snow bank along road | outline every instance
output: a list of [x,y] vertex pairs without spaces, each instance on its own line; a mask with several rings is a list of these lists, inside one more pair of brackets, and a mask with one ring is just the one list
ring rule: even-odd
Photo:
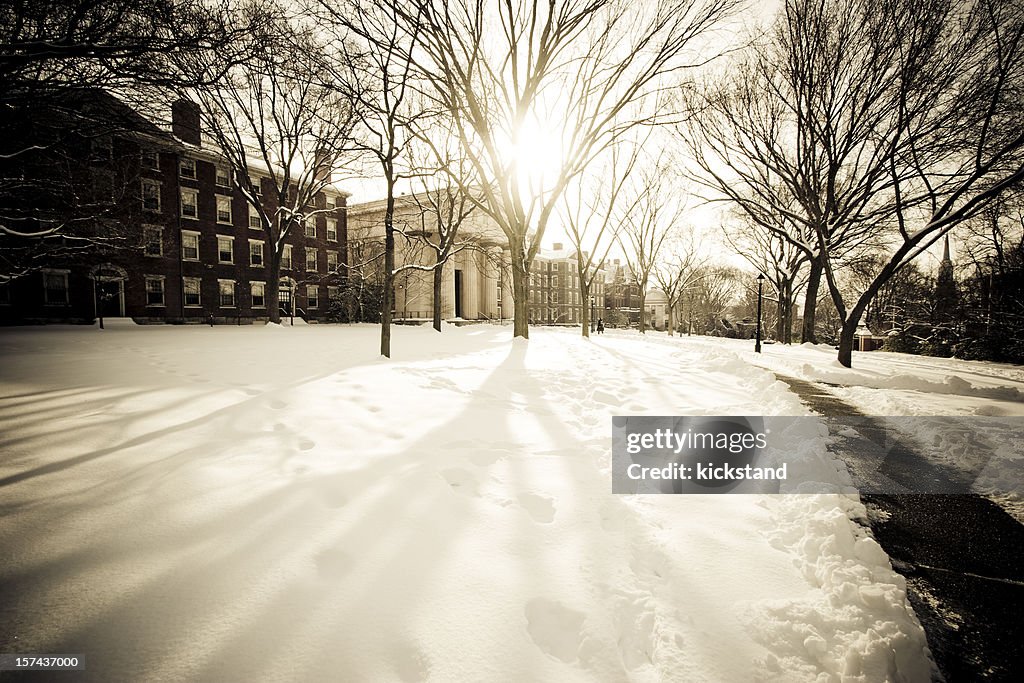
[[905,583],[861,524],[866,512],[854,495],[742,496],[614,496],[610,494],[610,416],[615,414],[806,415],[798,399],[766,371],[752,367],[727,348],[607,335],[588,343],[571,331],[534,330],[530,342],[512,342],[509,328],[397,329],[392,362],[376,358],[376,327],[0,329],[0,652],[82,654],[88,667],[71,680],[108,681],[844,681],[929,681],[933,670],[921,628],[907,602]]

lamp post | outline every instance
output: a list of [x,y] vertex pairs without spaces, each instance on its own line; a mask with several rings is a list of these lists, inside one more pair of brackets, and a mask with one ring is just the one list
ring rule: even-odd
[[590,331],[593,332],[596,330],[595,309],[595,296],[590,296]]
[[761,336],[762,332],[761,328],[762,308],[762,294],[763,282],[765,278],[764,274],[760,273],[757,278],[758,284],[757,315],[756,326],[755,349],[755,353],[761,353]]

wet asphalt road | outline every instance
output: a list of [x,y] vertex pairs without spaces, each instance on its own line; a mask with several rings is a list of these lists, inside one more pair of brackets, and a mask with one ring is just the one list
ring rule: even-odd
[[[1024,682],[1024,526],[987,498],[977,495],[950,493],[967,489],[961,475],[929,462],[902,443],[879,437],[886,430],[880,419],[865,414],[830,393],[824,385],[779,375],[778,379],[785,381],[809,408],[824,417],[831,434],[844,433],[830,448],[846,463],[866,505],[873,534],[891,558],[894,568],[907,579],[909,598],[927,634],[929,646],[947,683],[1000,682]],[[885,454],[880,455],[878,444],[885,442]],[[925,490],[935,493],[908,493]]]

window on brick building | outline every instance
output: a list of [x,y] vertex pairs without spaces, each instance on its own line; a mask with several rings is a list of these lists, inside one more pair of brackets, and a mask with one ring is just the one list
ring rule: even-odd
[[218,235],[218,262],[223,263],[233,263],[233,237]]
[[316,232],[315,219],[311,217],[307,217],[303,219],[304,233],[305,237],[310,238],[316,238]]
[[164,283],[165,281],[163,276],[146,276],[146,306],[165,306],[165,294]]
[[140,164],[143,169],[152,170],[157,170],[159,167],[159,154],[157,150],[149,148],[142,148],[140,151]]
[[200,234],[196,232],[182,231],[181,235],[182,245],[182,259],[188,261],[199,261],[199,244]]
[[162,228],[153,226],[147,226],[143,228],[144,254],[147,256],[151,256],[155,257],[162,256],[163,250]]
[[157,180],[144,179],[141,181],[142,193],[142,205],[144,210],[149,211],[159,212],[161,208],[160,193],[160,184]]
[[253,229],[262,230],[263,226],[262,220],[260,215],[256,208],[250,205],[249,208],[249,227]]
[[231,224],[232,222],[231,197],[219,196],[216,199],[216,204],[217,222],[222,223]]
[[307,285],[306,290],[307,308],[311,309],[315,309],[319,307],[319,289],[317,285]]
[[338,219],[328,218],[326,222],[326,239],[335,243],[338,239]]
[[338,267],[338,251],[327,251],[327,267],[329,272],[333,272],[337,271]]
[[292,269],[292,245],[284,245],[281,261],[281,269]]
[[48,305],[65,305],[69,303],[68,271],[46,270],[43,273],[44,297],[44,303]]
[[218,280],[219,294],[219,304],[221,308],[235,308],[235,282],[232,280],[225,280]]
[[229,168],[218,166],[216,169],[216,175],[215,182],[217,186],[228,188],[231,188],[231,178]]
[[265,282],[252,282],[250,287],[251,297],[251,304],[253,308],[265,308],[266,305],[265,300]]
[[264,245],[263,241],[249,240],[250,266],[261,267],[264,265]]
[[198,191],[183,188],[181,191],[181,215],[186,218],[198,218]]
[[201,278],[183,278],[183,298],[185,307],[201,307]]
[[306,247],[305,252],[305,269],[309,271],[317,271],[317,248]]
[[196,160],[186,157],[181,157],[179,168],[180,178],[196,179],[197,175],[196,170]]

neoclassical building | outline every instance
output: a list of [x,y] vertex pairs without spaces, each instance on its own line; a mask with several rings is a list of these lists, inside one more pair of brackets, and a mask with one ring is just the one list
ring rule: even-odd
[[[511,277],[508,267],[509,260],[506,237],[492,221],[477,210],[465,217],[457,232],[457,250],[442,267],[441,292],[441,317],[445,320],[503,320],[513,318]],[[438,213],[423,195],[402,195],[396,199],[394,226],[401,233],[396,235],[396,269],[400,270],[395,280],[395,317],[404,320],[426,320],[433,318],[433,273],[429,270],[401,267],[411,265],[427,267],[436,263],[436,254],[430,245],[438,245]],[[378,280],[383,266],[384,217],[386,200],[349,205],[348,212],[348,249],[352,269],[362,268],[362,276]]]

